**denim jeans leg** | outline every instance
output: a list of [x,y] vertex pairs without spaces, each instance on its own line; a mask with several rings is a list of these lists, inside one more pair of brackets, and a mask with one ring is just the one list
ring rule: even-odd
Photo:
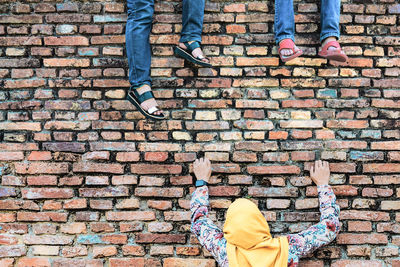
[[181,35],[180,42],[195,41],[201,42],[201,38],[203,25],[204,14],[205,4],[205,0],[183,0],[182,15],[182,30]]
[[332,36],[337,38],[338,39],[339,39],[340,33],[339,22],[340,24],[340,0],[321,0],[321,12],[320,16],[321,20],[321,29],[320,40],[321,42],[328,37]]
[[129,68],[129,80],[131,85],[135,87],[146,83],[151,85],[150,71],[151,63],[151,49],[149,39],[152,24],[154,9],[154,0],[127,0],[128,17],[126,27],[125,38],[126,36],[126,46]]
[[293,0],[275,0],[275,9],[274,28],[276,44],[277,44],[284,39],[291,39],[295,42],[294,35],[295,30],[294,13]]

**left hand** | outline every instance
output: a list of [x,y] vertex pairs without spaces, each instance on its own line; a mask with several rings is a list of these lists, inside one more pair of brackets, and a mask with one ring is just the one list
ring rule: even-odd
[[193,170],[197,180],[203,180],[208,183],[211,175],[211,162],[206,158],[199,158],[201,159],[196,159],[194,163],[193,164]]

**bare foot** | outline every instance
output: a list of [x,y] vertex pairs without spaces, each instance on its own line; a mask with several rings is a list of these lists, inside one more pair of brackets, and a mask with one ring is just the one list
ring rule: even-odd
[[[282,49],[280,52],[280,54],[283,56],[287,56],[285,57],[289,56],[293,55],[293,54],[298,52],[300,50],[295,44],[294,47],[295,52],[293,53],[294,52],[290,49]],[[281,41],[281,42],[285,40],[285,39]]]
[[[325,46],[328,42],[332,41],[336,41],[337,40],[336,37],[329,37],[325,39],[324,40],[321,45],[321,48]],[[337,50],[337,48],[333,46],[329,46],[327,50],[329,51],[333,51]]]
[[[202,61],[206,63],[209,63],[209,60],[206,58],[205,57],[201,49],[202,48],[197,48],[192,51],[192,55],[196,58],[201,58],[201,62]],[[188,48],[182,43],[179,43],[179,47],[180,47],[185,50]],[[192,42],[187,42],[190,44],[194,41],[190,41]]]
[[[156,107],[158,106],[156,101],[154,98],[150,98],[152,99],[149,99],[140,104],[143,109],[147,111],[152,107]],[[136,89],[139,95],[140,95],[148,91],[151,91],[151,87],[149,85],[145,84],[144,85]],[[162,110],[158,110],[154,112],[153,115],[161,115],[163,114]]]

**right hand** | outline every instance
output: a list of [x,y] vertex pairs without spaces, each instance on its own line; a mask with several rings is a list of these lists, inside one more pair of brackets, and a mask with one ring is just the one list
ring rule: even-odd
[[203,180],[208,183],[211,175],[211,162],[206,158],[199,158],[201,159],[196,159],[194,163],[193,164],[193,170],[197,180]]
[[329,163],[325,161],[318,160],[314,162],[314,166],[311,166],[310,170],[310,174],[311,178],[317,186],[322,185],[328,185],[329,183],[330,174]]

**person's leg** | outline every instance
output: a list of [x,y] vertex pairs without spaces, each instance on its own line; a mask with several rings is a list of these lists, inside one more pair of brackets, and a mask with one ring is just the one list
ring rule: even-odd
[[337,61],[344,62],[348,60],[348,58],[342,50],[337,40],[339,39],[340,33],[340,0],[321,0],[321,35],[320,33],[321,48],[318,54],[323,57],[328,59]]
[[154,9],[154,0],[127,0],[127,9],[128,15],[125,34],[126,40],[126,46],[129,68],[129,80],[132,86],[136,87],[145,83],[151,85],[150,73],[151,55],[151,49],[149,41],[149,37],[151,29]]
[[[277,46],[282,41],[286,39],[290,39],[295,43],[295,36],[294,38],[295,28],[294,13],[293,0],[275,0],[275,8],[274,27],[275,39]],[[285,56],[293,55],[293,51],[289,49],[282,49],[280,53]],[[295,51],[299,50],[295,45]]]
[[[154,0],[127,0],[127,8],[128,16],[125,35],[126,39],[126,46],[129,68],[129,79],[131,86],[137,88],[137,91],[140,95],[151,90],[151,80],[150,76],[151,58],[151,49],[149,39],[152,24],[154,9]],[[148,110],[152,107],[157,106],[156,99],[152,98],[143,102],[141,105],[143,109]],[[158,115],[162,114],[162,111],[157,111],[153,114]]]
[[321,0],[321,14],[320,12],[321,27],[320,40],[322,44],[329,36],[332,40],[339,39],[340,33],[339,23],[340,21],[340,0]]
[[201,43],[201,38],[203,23],[205,3],[205,0],[183,0],[182,13],[182,28],[180,42],[182,43],[192,41],[197,41]]
[[275,40],[277,44],[284,39],[291,39],[295,42],[294,34],[295,30],[294,13],[293,0],[275,0],[275,11],[274,24]]
[[[184,45],[185,41],[190,43],[196,41],[201,43],[202,39],[201,37],[202,33],[204,14],[205,0],[183,0],[182,13],[182,26],[181,37],[179,43],[179,47],[186,49],[188,48]],[[196,58],[200,56],[202,59],[204,56],[200,47],[193,50],[192,55]],[[209,62],[205,57],[202,61]]]

